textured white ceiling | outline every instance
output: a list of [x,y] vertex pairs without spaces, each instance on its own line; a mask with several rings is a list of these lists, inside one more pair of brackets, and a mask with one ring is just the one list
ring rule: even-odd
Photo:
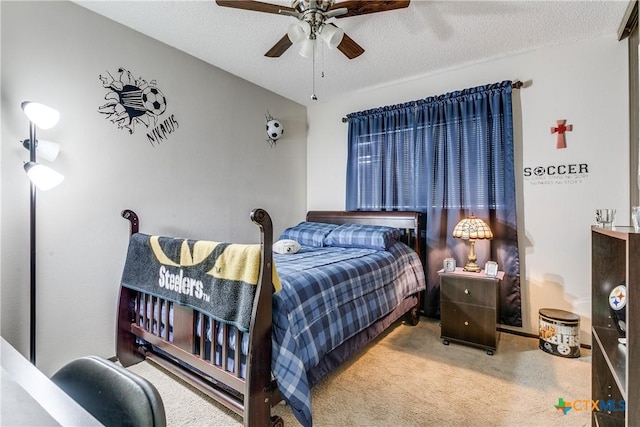
[[[491,59],[576,40],[607,36],[615,39],[629,0],[585,1],[446,1],[412,0],[408,8],[366,15],[330,20],[364,48],[366,53],[350,61],[339,50],[318,49],[315,64],[315,90],[318,100],[313,102],[310,97],[313,92],[313,60],[300,57],[294,45],[279,58],[268,58],[263,55],[284,35],[293,17],[221,7],[212,0],[136,1],[95,1],[75,0],[80,5],[247,80],[304,105],[326,101],[362,90]],[[277,0],[270,3],[290,6],[290,2]]]

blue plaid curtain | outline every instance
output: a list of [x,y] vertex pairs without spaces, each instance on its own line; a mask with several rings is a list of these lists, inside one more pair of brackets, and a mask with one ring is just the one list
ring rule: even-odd
[[389,106],[347,115],[349,127],[346,204],[347,210],[417,210],[426,214],[426,263],[427,287],[423,308],[427,316],[439,317],[439,280],[437,271],[441,269],[445,258],[454,257],[459,265],[465,265],[469,249],[468,242],[453,238],[451,232],[459,220],[471,214],[486,220],[495,235],[492,241],[476,241],[476,253],[481,267],[488,260],[495,260],[505,275],[501,288],[500,324],[522,326],[517,233],[512,112],[511,97],[512,81],[476,87],[399,105]]

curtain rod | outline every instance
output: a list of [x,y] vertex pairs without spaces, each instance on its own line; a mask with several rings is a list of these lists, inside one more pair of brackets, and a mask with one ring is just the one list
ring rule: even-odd
[[[522,88],[524,84],[522,81],[517,80],[512,83],[512,88],[515,89],[520,89]],[[342,120],[343,123],[345,123],[349,120],[345,117],[343,117]]]

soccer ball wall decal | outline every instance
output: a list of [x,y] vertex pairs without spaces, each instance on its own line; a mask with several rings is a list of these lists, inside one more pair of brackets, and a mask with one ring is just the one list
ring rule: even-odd
[[155,115],[159,115],[163,113],[166,109],[166,100],[163,94],[160,90],[155,87],[147,86],[142,92],[142,99],[145,109]]
[[268,137],[267,142],[273,147],[277,141],[283,136],[284,132],[284,128],[282,124],[279,120],[274,118],[270,116],[267,111],[266,120],[267,120],[266,125],[266,133]]
[[276,119],[268,121],[266,125],[266,130],[269,138],[273,140],[277,140],[283,136],[284,130],[282,125],[280,121]]

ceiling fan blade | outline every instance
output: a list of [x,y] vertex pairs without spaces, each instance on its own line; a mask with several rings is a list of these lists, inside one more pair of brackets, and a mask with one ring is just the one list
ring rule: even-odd
[[347,0],[345,1],[337,2],[332,5],[329,10],[339,8],[347,8],[348,12],[347,14],[336,16],[336,18],[341,18],[367,14],[405,8],[409,6],[410,0],[388,1],[360,0]]
[[336,48],[341,51],[348,59],[353,59],[361,55],[365,50],[358,44],[345,33],[341,42]]
[[241,0],[216,0],[216,4],[219,6],[255,11],[269,13],[280,14],[280,10],[296,13],[295,9],[290,7],[272,4],[259,1]]
[[266,52],[264,56],[269,57],[276,58],[274,57],[279,57],[293,44],[286,33],[268,52]]

